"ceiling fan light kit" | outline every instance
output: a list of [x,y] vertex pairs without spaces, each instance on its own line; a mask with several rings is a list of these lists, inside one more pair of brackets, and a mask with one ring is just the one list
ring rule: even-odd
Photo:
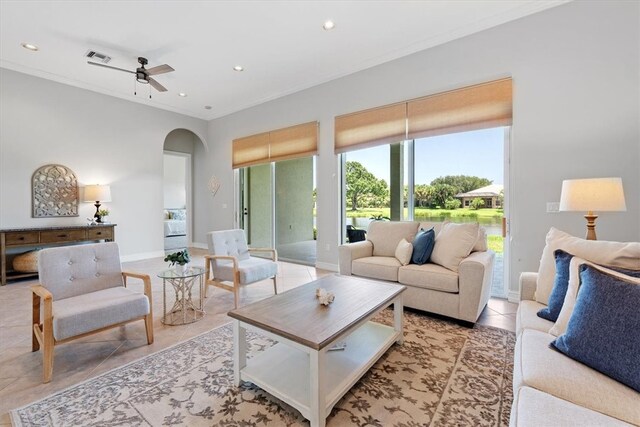
[[[153,78],[151,76],[162,74],[175,71],[172,67],[167,64],[165,64],[147,69],[145,67],[148,63],[147,59],[143,57],[138,57],[138,63],[141,65],[134,71],[129,70],[95,62],[87,61],[88,64],[125,72],[135,74],[137,83],[148,84],[156,90],[160,92],[165,92],[168,90]],[[137,93],[134,89],[134,95]]]

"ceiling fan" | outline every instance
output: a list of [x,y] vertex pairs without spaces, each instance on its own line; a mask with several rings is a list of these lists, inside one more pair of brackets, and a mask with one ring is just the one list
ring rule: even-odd
[[139,83],[150,84],[155,89],[160,92],[164,92],[168,90],[154,79],[151,76],[162,74],[174,71],[172,67],[166,64],[147,69],[145,67],[148,63],[147,59],[143,57],[138,57],[138,62],[141,66],[134,71],[98,63],[87,61],[88,64],[102,67],[110,69],[122,71],[136,75],[136,79]]

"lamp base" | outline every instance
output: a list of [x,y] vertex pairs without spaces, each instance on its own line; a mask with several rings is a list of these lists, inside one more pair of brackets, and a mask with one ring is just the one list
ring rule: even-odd
[[103,222],[102,221],[102,219],[100,215],[99,214],[99,209],[101,205],[102,204],[98,201],[95,201],[97,202],[93,205],[96,207],[96,211],[94,215],[94,218],[96,218],[96,222],[99,223]]
[[595,221],[599,217],[592,212],[590,211],[585,215],[584,216],[587,221],[587,227],[586,240],[597,240],[595,229]]

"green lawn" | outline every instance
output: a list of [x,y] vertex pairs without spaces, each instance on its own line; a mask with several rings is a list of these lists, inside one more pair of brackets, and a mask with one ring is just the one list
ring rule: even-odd
[[[483,209],[475,210],[459,208],[454,210],[440,209],[415,208],[414,217],[417,221],[423,218],[435,218],[439,217],[450,218],[456,218],[460,217],[471,218],[495,218],[500,219],[503,215],[503,209]],[[350,218],[367,218],[379,215],[390,217],[390,208],[363,208],[356,211],[347,210],[346,216]],[[404,208],[405,216],[407,215],[407,208]]]

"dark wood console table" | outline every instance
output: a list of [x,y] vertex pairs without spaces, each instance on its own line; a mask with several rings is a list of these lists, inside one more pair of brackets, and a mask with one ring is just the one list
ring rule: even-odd
[[7,280],[37,276],[37,273],[30,273],[16,272],[9,268],[7,264],[7,250],[15,248],[22,248],[31,250],[38,247],[49,246],[55,246],[66,244],[93,241],[113,241],[115,238],[115,232],[114,228],[117,224],[101,224],[99,225],[65,226],[57,227],[4,229],[0,230],[0,253],[1,275],[1,285],[6,285]]

